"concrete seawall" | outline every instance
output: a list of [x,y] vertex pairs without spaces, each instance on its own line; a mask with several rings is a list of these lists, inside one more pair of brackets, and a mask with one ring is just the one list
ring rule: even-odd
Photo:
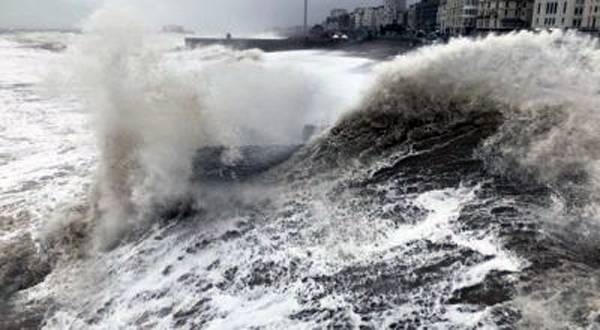
[[291,50],[311,49],[324,48],[334,48],[340,45],[341,42],[334,40],[320,40],[299,38],[283,39],[229,39],[207,38],[200,38],[190,37],[185,39],[185,43],[187,47],[191,48],[214,45],[222,45],[241,50],[254,48],[262,50],[266,52],[271,52]]
[[396,38],[392,39],[383,38],[361,41],[356,41],[325,39],[306,39],[302,38],[280,39],[229,39],[207,38],[196,38],[193,37],[185,39],[186,47],[191,48],[215,45],[221,45],[240,50],[251,49],[259,49],[266,52],[271,52],[301,50],[322,50],[343,51],[358,56],[376,59],[386,59],[415,48],[421,45],[420,41],[413,39],[400,39]]

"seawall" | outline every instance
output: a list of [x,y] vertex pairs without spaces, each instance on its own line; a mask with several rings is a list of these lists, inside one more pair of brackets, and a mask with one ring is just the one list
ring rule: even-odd
[[323,48],[333,48],[337,46],[341,43],[340,41],[325,39],[309,39],[301,38],[279,39],[230,39],[208,38],[203,38],[189,37],[184,40],[187,47],[191,48],[214,45],[222,45],[241,50],[257,48],[266,52],[271,52],[291,50]]

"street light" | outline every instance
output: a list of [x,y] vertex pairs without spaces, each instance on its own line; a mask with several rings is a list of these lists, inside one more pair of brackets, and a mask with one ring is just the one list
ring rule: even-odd
[[308,0],[304,0],[304,27],[303,25],[304,33],[307,34],[308,32]]

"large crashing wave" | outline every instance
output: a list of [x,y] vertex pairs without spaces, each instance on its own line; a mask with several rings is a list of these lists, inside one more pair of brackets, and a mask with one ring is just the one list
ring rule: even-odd
[[[593,294],[598,264],[599,215],[598,210],[600,142],[600,92],[597,82],[600,77],[600,52],[597,39],[572,32],[555,31],[538,33],[524,32],[478,39],[455,39],[446,45],[421,48],[380,66],[380,79],[356,111],[344,117],[329,134],[299,157],[300,163],[317,168],[311,175],[327,169],[334,171],[345,168],[353,172],[353,186],[395,181],[401,191],[416,192],[462,184],[484,184],[480,202],[462,215],[466,218],[475,210],[477,220],[495,222],[514,207],[522,211],[509,216],[524,219],[536,213],[535,227],[545,234],[529,236],[507,223],[504,244],[527,258],[530,263],[526,274],[545,284],[519,284],[518,317],[520,326],[551,328],[565,326],[588,326],[596,316],[597,295]],[[508,197],[514,204],[505,210],[485,207],[486,203]],[[484,163],[483,169],[464,157],[469,154]],[[356,170],[357,162],[370,170],[361,176]],[[483,285],[493,288],[497,283],[492,280]],[[492,299],[499,292],[485,292]],[[494,214],[496,220],[488,219],[487,212]]]
[[[600,134],[598,128],[600,116],[597,80],[600,76],[600,56],[597,39],[570,32],[553,31],[540,33],[524,32],[478,39],[455,39],[447,45],[426,47],[409,53],[379,67],[380,77],[378,82],[356,111],[342,119],[323,143],[348,152],[354,156],[380,152],[379,148],[401,142],[412,126],[419,124],[430,124],[432,130],[443,130],[444,126],[472,117],[502,117],[498,129],[478,150],[479,156],[485,159],[489,168],[500,174],[547,184],[565,192],[580,193],[580,197],[595,199],[598,191],[599,151]],[[375,136],[362,135],[361,127],[382,126]]]
[[503,156],[512,159],[527,170],[532,171],[543,180],[554,180],[573,171],[573,165],[583,167],[590,175],[590,185],[596,185],[597,162],[600,156],[597,146],[600,141],[600,134],[597,126],[600,118],[597,80],[600,74],[600,54],[596,38],[577,35],[573,32],[555,31],[551,33],[538,33],[524,32],[499,36],[491,36],[484,39],[458,39],[445,46],[425,48],[401,57],[392,63],[382,66],[382,77],[379,85],[363,104],[365,111],[398,112],[406,119],[429,120],[433,115],[449,120],[475,112],[500,112],[505,118],[506,124],[495,137],[485,143],[489,145],[496,144]]
[[[152,233],[91,263],[95,267],[107,264],[106,278],[97,279],[96,294],[79,298],[86,302],[83,312],[61,292],[59,311],[50,318],[49,327],[70,324],[85,326],[238,326],[445,327],[525,326],[545,327],[557,320],[564,325],[593,325],[597,300],[589,274],[597,274],[598,264],[595,226],[598,183],[599,99],[600,58],[595,39],[557,31],[537,33],[525,32],[481,39],[454,39],[449,44],[422,48],[379,66],[380,78],[356,110],[340,119],[333,128],[284,163],[250,184],[199,192],[203,182],[191,184],[192,160],[197,148],[210,144],[239,145],[264,129],[265,118],[282,125],[282,130],[257,137],[257,143],[294,141],[286,132],[302,132],[295,117],[305,106],[306,88],[303,75],[262,67],[259,53],[215,49],[194,54],[202,63],[202,69],[185,72],[158,65],[152,53],[141,53],[135,44],[117,42],[98,58],[84,51],[84,58],[91,58],[84,80],[91,107],[97,108],[102,161],[98,183],[99,238],[110,241],[135,223],[153,218],[153,205],[191,196],[198,206],[190,221]],[[585,223],[568,233],[549,231],[545,221]],[[552,311],[552,321],[545,321],[540,313],[545,308]],[[269,316],[258,320],[251,315]]]
[[99,247],[111,246],[121,238],[123,234],[152,222],[153,212],[157,208],[169,206],[194,194],[191,184],[193,160],[199,148],[207,146],[225,146],[228,151],[223,154],[223,163],[235,163],[240,156],[237,146],[257,144],[297,144],[301,139],[304,120],[312,115],[309,110],[317,84],[300,71],[284,65],[270,66],[264,62],[260,50],[234,51],[219,46],[187,52],[170,52],[154,45],[152,37],[144,33],[143,26],[128,7],[108,7],[95,13],[86,24],[84,38],[70,48],[65,61],[71,75],[55,78],[82,97],[94,115],[100,153],[99,173],[93,201],[97,243]]

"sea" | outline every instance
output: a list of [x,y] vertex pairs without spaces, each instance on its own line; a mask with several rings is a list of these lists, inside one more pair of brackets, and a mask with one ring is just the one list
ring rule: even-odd
[[600,52],[597,39],[574,32],[522,32],[476,38],[455,38],[444,44],[426,45],[382,60],[339,51],[308,50],[270,53],[213,46],[186,49],[182,35],[160,34],[108,22],[122,21],[99,16],[82,32],[9,32],[0,34],[0,329],[596,329],[600,329],[600,74]]

